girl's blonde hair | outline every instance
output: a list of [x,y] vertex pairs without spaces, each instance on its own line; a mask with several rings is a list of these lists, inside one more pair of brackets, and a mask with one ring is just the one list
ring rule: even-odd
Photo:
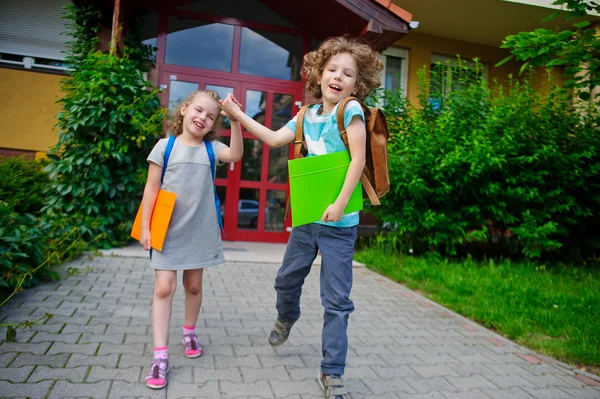
[[323,42],[318,49],[305,55],[301,72],[302,76],[307,80],[306,89],[317,99],[322,99],[322,91],[319,83],[326,65],[331,56],[342,53],[349,53],[355,60],[358,67],[358,74],[356,82],[357,91],[355,96],[362,100],[374,89],[380,86],[381,82],[380,74],[383,68],[383,64],[379,59],[379,55],[365,40],[348,36],[342,36],[340,37],[330,38]]
[[172,135],[178,136],[183,133],[183,115],[181,114],[181,110],[184,105],[187,107],[191,104],[198,95],[205,95],[215,100],[219,111],[216,116],[212,129],[204,136],[204,140],[212,141],[217,139],[219,131],[223,128],[223,116],[221,113],[222,107],[219,101],[221,99],[218,93],[212,90],[196,90],[189,95],[186,100],[182,102],[176,107],[173,110],[168,121],[167,126]]

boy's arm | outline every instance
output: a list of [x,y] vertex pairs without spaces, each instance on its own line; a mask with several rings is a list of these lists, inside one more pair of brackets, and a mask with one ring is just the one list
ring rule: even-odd
[[148,176],[143,195],[142,202],[141,233],[140,242],[144,249],[149,250],[151,246],[150,221],[152,213],[160,187],[161,181],[162,167],[150,161],[149,165]]
[[321,219],[326,222],[336,222],[342,219],[344,215],[344,210],[362,175],[366,160],[366,130],[364,122],[359,115],[355,115],[346,129],[351,160],[345,179],[343,186],[335,202],[326,209]]
[[245,127],[247,131],[251,133],[270,147],[280,147],[289,143],[295,139],[295,133],[287,127],[283,127],[277,131],[272,130],[259,123],[243,112],[239,106],[235,102],[232,95],[228,94],[222,105],[226,113],[232,116],[240,122]]
[[242,157],[243,153],[243,140],[242,138],[240,122],[231,120],[231,133],[230,146],[222,149],[217,153],[219,161],[224,162],[235,162],[239,161]]

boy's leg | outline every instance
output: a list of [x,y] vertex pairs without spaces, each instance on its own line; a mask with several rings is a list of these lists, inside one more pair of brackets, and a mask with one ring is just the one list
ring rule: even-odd
[[277,293],[277,299],[276,306],[280,320],[284,322],[292,322],[296,320],[300,317],[300,298],[304,281],[310,270],[317,253],[317,248],[313,232],[313,224],[309,224],[293,228],[287,246],[282,264],[277,273],[275,281],[275,289]]
[[352,260],[354,253],[354,247],[357,235],[357,227],[338,227],[320,226],[317,243],[321,251],[322,260],[321,275],[321,298],[324,309],[324,322],[322,336],[322,347],[323,359],[321,363],[321,369],[324,375],[343,375],[345,366],[348,349],[347,329],[349,315],[354,309],[354,305],[349,296],[351,291],[353,278],[352,273]]

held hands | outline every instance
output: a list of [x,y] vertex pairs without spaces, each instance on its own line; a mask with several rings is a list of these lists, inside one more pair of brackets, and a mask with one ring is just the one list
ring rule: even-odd
[[140,243],[143,247],[145,250],[149,250],[151,247],[151,234],[149,229],[142,229],[141,232],[140,239]]
[[230,92],[224,100],[218,100],[223,108],[221,112],[222,115],[229,117],[231,121],[238,121],[234,116],[236,112],[240,112],[242,109],[242,104],[233,96]]
[[336,202],[327,207],[321,219],[322,221],[327,222],[336,222],[341,220],[344,215],[344,211],[345,207],[341,205]]

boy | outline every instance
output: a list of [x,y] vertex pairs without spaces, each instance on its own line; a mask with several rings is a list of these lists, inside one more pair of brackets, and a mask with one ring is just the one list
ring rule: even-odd
[[[322,348],[323,358],[318,376],[318,380],[325,393],[326,398],[342,399],[346,397],[342,378],[348,350],[347,329],[349,314],[355,309],[350,297],[352,282],[352,263],[359,219],[358,212],[343,215],[344,210],[361,176],[365,163],[366,139],[365,118],[360,102],[350,100],[344,108],[344,124],[346,128],[351,159],[343,186],[335,202],[326,209],[320,221],[293,228],[282,264],[278,271],[275,283],[278,317],[269,336],[269,343],[273,346],[279,346],[287,340],[291,329],[300,316],[300,297],[303,284],[319,249],[322,257],[321,280],[321,298],[324,309],[324,322],[322,334]],[[305,55],[302,70],[302,74],[312,95],[323,103],[311,105],[306,112],[303,124],[305,141],[309,156],[315,156],[347,150],[341,138],[336,119],[337,104],[350,95],[362,100],[375,88],[380,86],[380,73],[383,67],[376,51],[363,41],[347,37],[338,37],[326,40],[317,50]],[[238,120],[251,133],[271,147],[280,147],[294,141],[297,117],[276,132],[272,131],[243,113],[234,97],[230,94],[223,103],[224,110]]]

